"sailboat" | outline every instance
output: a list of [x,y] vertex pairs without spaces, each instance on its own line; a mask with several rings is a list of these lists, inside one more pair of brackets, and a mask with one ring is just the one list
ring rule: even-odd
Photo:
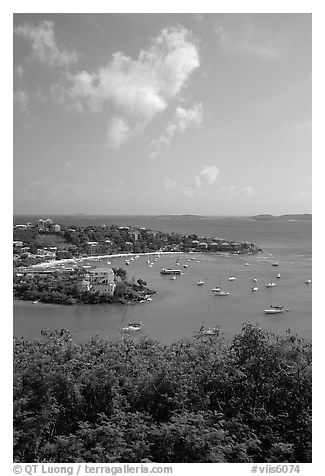
[[[284,312],[285,310],[286,309],[282,306],[278,305],[273,305],[271,304],[269,308],[265,309],[264,308],[264,313],[267,314],[279,314]],[[271,294],[271,303],[272,301],[272,292]]]
[[130,303],[128,303],[128,306],[124,312],[121,324],[121,329],[120,329],[122,333],[131,333],[140,331],[142,327],[142,321],[138,322],[129,322],[127,325],[123,326],[123,323],[127,313],[128,313],[129,309]]
[[215,295],[220,296],[228,296],[230,293],[224,290],[222,290],[220,282],[220,279],[219,282],[219,286],[211,290],[213,291]]
[[211,327],[205,328],[204,329],[203,324],[200,329],[200,334],[206,336],[214,336],[219,335],[219,331],[220,332],[218,327]]
[[205,321],[206,319],[208,325],[209,317],[206,316],[209,316],[209,305],[207,311],[205,318],[204,316],[202,323],[202,324],[199,330],[199,335],[202,336],[218,336],[220,332],[219,328],[217,327],[205,327]]
[[[202,286],[204,283],[205,282],[201,279],[199,279],[199,281],[197,283],[198,286]],[[200,273],[201,275],[201,266],[199,263],[199,267]]]

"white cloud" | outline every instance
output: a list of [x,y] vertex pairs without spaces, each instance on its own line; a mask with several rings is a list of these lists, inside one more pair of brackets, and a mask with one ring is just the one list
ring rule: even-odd
[[197,187],[201,187],[205,185],[212,185],[216,180],[220,172],[218,168],[215,166],[206,166],[198,173],[200,174],[195,177],[195,182]]
[[68,51],[65,47],[58,45],[55,34],[55,26],[53,21],[45,21],[40,22],[36,25],[27,22],[19,25],[14,28],[14,33],[19,36],[30,42],[33,52],[34,57],[38,59],[38,60],[51,66],[67,67],[78,61],[78,55],[73,51]]
[[165,134],[161,136],[157,139],[151,142],[150,147],[151,145],[152,151],[149,157],[153,158],[160,154],[165,148],[169,147],[173,137],[177,133],[182,134],[190,127],[195,127],[199,126],[202,122],[203,114],[203,108],[201,102],[188,109],[178,106],[175,111],[174,117],[172,119],[167,125]]
[[252,187],[250,186],[243,187],[239,187],[235,185],[230,185],[228,186],[224,186],[217,190],[218,195],[229,198],[242,197],[244,197],[249,198],[253,196],[254,191]]
[[250,186],[246,186],[248,187],[244,187],[242,191],[242,194],[247,197],[251,197],[253,194],[253,188]]
[[249,25],[242,25],[242,28],[237,28],[236,33],[233,33],[231,37],[220,23],[215,23],[215,33],[219,47],[228,52],[237,53],[249,57],[260,59],[277,59],[281,56],[279,50],[275,47],[274,43],[268,39],[261,39],[257,37],[253,23]]
[[108,126],[107,138],[109,147],[114,148],[119,148],[123,143],[127,142],[131,133],[129,125],[121,118],[113,118],[110,122]]
[[185,86],[192,72],[199,67],[199,56],[197,46],[191,41],[189,31],[182,27],[174,28],[164,28],[159,35],[153,39],[151,45],[148,50],[141,50],[137,59],[133,59],[121,52],[115,52],[109,64],[93,72],[84,71],[69,75],[69,98],[86,105],[94,112],[102,111],[106,103],[114,107],[117,114],[128,122],[130,128],[138,127],[142,128],[158,114],[164,111],[168,106],[169,101],[176,97]]
[[14,102],[16,103],[18,107],[21,112],[25,112],[28,105],[30,101],[30,97],[29,96],[25,91],[21,90],[18,90],[14,93],[13,98]]

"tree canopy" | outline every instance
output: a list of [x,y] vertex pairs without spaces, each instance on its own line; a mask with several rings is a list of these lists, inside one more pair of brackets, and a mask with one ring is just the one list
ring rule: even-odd
[[183,339],[167,347],[147,337],[138,340],[128,337],[113,341],[95,337],[84,343],[75,344],[67,330],[43,332],[43,338],[32,342],[22,338],[14,339],[14,461],[19,462],[139,462],[143,460],[155,462],[311,462],[311,344],[288,332],[283,336],[277,336],[246,322],[239,334],[228,343],[220,336],[204,336],[198,333],[191,339]]

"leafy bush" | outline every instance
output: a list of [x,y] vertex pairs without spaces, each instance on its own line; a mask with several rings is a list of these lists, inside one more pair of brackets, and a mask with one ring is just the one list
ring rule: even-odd
[[198,334],[190,340],[181,340],[167,347],[146,337],[136,341],[129,337],[114,341],[102,340],[96,337],[82,344],[74,344],[68,331],[43,332],[44,340],[30,341],[23,338],[14,340],[14,458],[16,462],[137,462],[144,460],[158,462],[311,462],[311,344],[290,333],[280,337],[247,323],[229,344],[220,336],[209,337]]

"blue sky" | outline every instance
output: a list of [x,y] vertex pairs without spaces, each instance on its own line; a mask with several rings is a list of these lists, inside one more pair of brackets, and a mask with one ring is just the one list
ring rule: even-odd
[[311,213],[311,14],[57,14],[14,14],[14,213],[48,214],[77,213],[106,214],[148,214],[187,213],[211,215],[249,215],[257,213]]

